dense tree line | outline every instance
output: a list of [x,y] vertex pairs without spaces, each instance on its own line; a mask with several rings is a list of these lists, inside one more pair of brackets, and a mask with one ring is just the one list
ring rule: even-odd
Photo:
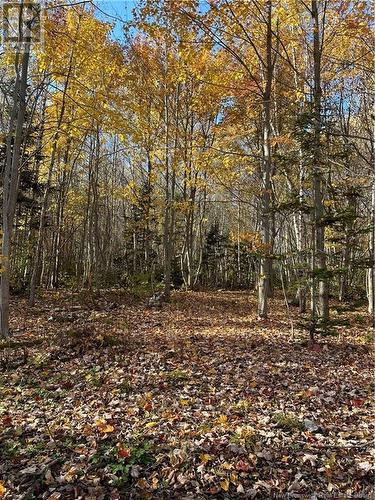
[[113,42],[110,25],[98,19],[94,8],[86,5],[55,6],[44,11],[44,44],[4,50],[0,57],[2,205],[1,333],[8,336],[9,291],[28,293],[33,305],[39,288],[136,286],[148,283],[150,291],[162,288],[164,300],[169,300],[171,288],[224,287],[257,289],[259,317],[269,316],[268,299],[277,288],[303,312],[311,308],[310,334],[329,323],[329,297],[345,301],[368,300],[368,312],[374,316],[374,250],[375,178],[373,60],[370,2],[270,0],[213,0],[203,5],[193,0],[140,0],[130,22],[124,25],[124,43]]

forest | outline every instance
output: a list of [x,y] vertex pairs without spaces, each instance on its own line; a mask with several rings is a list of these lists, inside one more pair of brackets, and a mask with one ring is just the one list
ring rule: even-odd
[[375,135],[374,13],[371,0],[0,0],[0,498],[11,499],[287,499],[373,498],[375,465],[373,363],[375,312]]

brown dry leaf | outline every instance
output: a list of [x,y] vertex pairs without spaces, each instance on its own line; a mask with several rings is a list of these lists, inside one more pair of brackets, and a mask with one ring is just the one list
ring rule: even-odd
[[131,450],[122,446],[119,446],[118,451],[118,456],[121,458],[127,458],[131,456]]
[[147,479],[141,478],[137,481],[136,485],[141,489],[146,489],[150,488],[150,486],[146,480]]
[[114,427],[110,424],[107,423],[106,420],[102,419],[97,419],[95,422],[96,427],[98,428],[99,432],[104,433],[110,433],[114,432]]
[[60,500],[61,498],[61,493],[59,492],[55,492],[47,498],[49,499],[47,500]]
[[72,482],[77,476],[78,469],[75,467],[71,467],[68,471],[64,476],[63,479],[68,482]]
[[[114,465],[130,465],[129,495],[155,499],[161,492],[181,498],[195,498],[197,481],[203,493],[212,498],[244,495],[262,498],[285,497],[295,490],[295,494],[315,488],[317,496],[324,496],[330,482],[336,495],[362,495],[370,498],[372,463],[371,366],[371,357],[358,340],[363,334],[363,329],[348,327],[345,333],[348,343],[331,338],[321,340],[323,349],[316,351],[289,339],[283,301],[276,294],[272,304],[272,318],[266,323],[257,323],[255,299],[242,292],[174,292],[173,301],[163,309],[145,313],[143,305],[130,305],[94,319],[92,332],[102,327],[104,318],[123,335],[122,324],[128,323],[129,345],[101,348],[56,346],[53,341],[61,332],[62,324],[45,319],[53,314],[47,300],[41,299],[40,330],[47,329],[49,342],[30,349],[30,359],[53,353],[48,369],[38,370],[26,360],[10,369],[5,379],[0,371],[0,385],[7,409],[0,419],[12,415],[12,426],[7,426],[9,419],[5,418],[0,439],[10,439],[15,460],[8,460],[1,477],[6,499],[22,495],[42,464],[46,464],[45,483],[62,482],[58,489],[77,487],[82,498],[93,498],[101,486],[107,498],[121,498],[113,482],[114,473],[119,479],[123,471],[109,471],[105,464],[109,458]],[[61,449],[65,465],[54,462],[56,446],[66,443]],[[29,310],[21,305],[17,320],[20,324]],[[71,298],[64,306],[65,292],[61,292],[58,305],[68,310]],[[315,421],[319,432],[308,432],[306,424]],[[323,481],[312,481],[318,470]],[[174,373],[174,378],[166,380],[165,371]],[[82,317],[77,323],[86,323],[88,311]],[[55,441],[48,441],[48,429]],[[44,398],[35,399],[40,392]]]
[[149,412],[150,411],[152,410],[152,406],[153,407],[151,402],[149,401],[145,403],[143,407],[144,410]]
[[237,471],[242,472],[249,472],[251,469],[251,467],[249,463],[242,460],[241,460],[237,462],[236,467],[235,467]]

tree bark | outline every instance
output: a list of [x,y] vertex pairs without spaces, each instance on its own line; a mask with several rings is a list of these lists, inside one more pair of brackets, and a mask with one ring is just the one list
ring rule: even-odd
[[[321,102],[322,98],[321,77],[321,59],[322,53],[319,16],[317,0],[312,0],[311,5],[311,11],[313,22],[313,59],[314,79],[313,102],[313,127],[314,139],[312,155],[313,197],[314,206],[313,213],[313,225],[312,286],[312,324],[315,325],[316,321],[323,323],[327,322],[329,318],[328,287],[325,246],[325,227],[323,217],[324,213],[322,189],[322,176],[321,131]],[[315,299],[316,291],[317,287],[317,299]]]
[[372,186],[371,207],[371,225],[369,241],[369,248],[370,266],[367,271],[367,280],[368,284],[367,288],[368,294],[368,310],[372,318],[373,325],[375,328],[375,183],[374,181]]
[[[12,235],[18,188],[21,154],[26,107],[26,93],[29,62],[29,53],[27,49],[22,53],[16,53],[16,79],[13,98],[13,107],[11,115],[9,131],[7,142],[7,154],[6,163],[4,171],[3,190],[2,219],[3,224],[2,245],[2,253],[1,257],[2,261],[0,295],[0,336],[5,337],[9,337],[9,306],[10,284],[10,274],[9,263]],[[23,2],[20,7],[20,15],[19,25],[22,26],[23,6]],[[20,56],[22,58],[21,67],[17,68]],[[22,39],[22,32],[19,35],[19,43]]]
[[271,98],[273,71],[274,64],[272,60],[272,1],[267,1],[267,38],[266,42],[267,46],[266,63],[266,75],[265,90],[263,96],[263,147],[262,182],[261,207],[261,226],[263,247],[263,253],[260,259],[258,289],[258,314],[259,318],[267,318],[268,312],[268,302],[270,283],[270,252],[271,232],[270,209],[271,181],[272,160],[271,155],[271,145],[270,141],[271,133]]

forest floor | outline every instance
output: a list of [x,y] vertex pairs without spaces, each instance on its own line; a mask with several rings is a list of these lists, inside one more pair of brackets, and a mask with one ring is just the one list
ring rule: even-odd
[[[136,300],[118,292],[89,293],[53,292],[45,295],[33,309],[22,298],[13,302],[13,339],[0,345],[0,497],[11,499],[81,499],[158,498],[168,499],[243,498],[373,498],[374,446],[372,334],[364,309],[332,311],[342,322],[339,336],[322,337],[313,345],[303,341],[309,336],[295,324],[296,336],[291,338],[289,320],[281,300],[272,300],[270,321],[256,321],[255,297],[244,292],[174,293],[172,302],[159,309],[148,309],[143,300]],[[291,309],[293,320],[298,320],[297,310]]]

